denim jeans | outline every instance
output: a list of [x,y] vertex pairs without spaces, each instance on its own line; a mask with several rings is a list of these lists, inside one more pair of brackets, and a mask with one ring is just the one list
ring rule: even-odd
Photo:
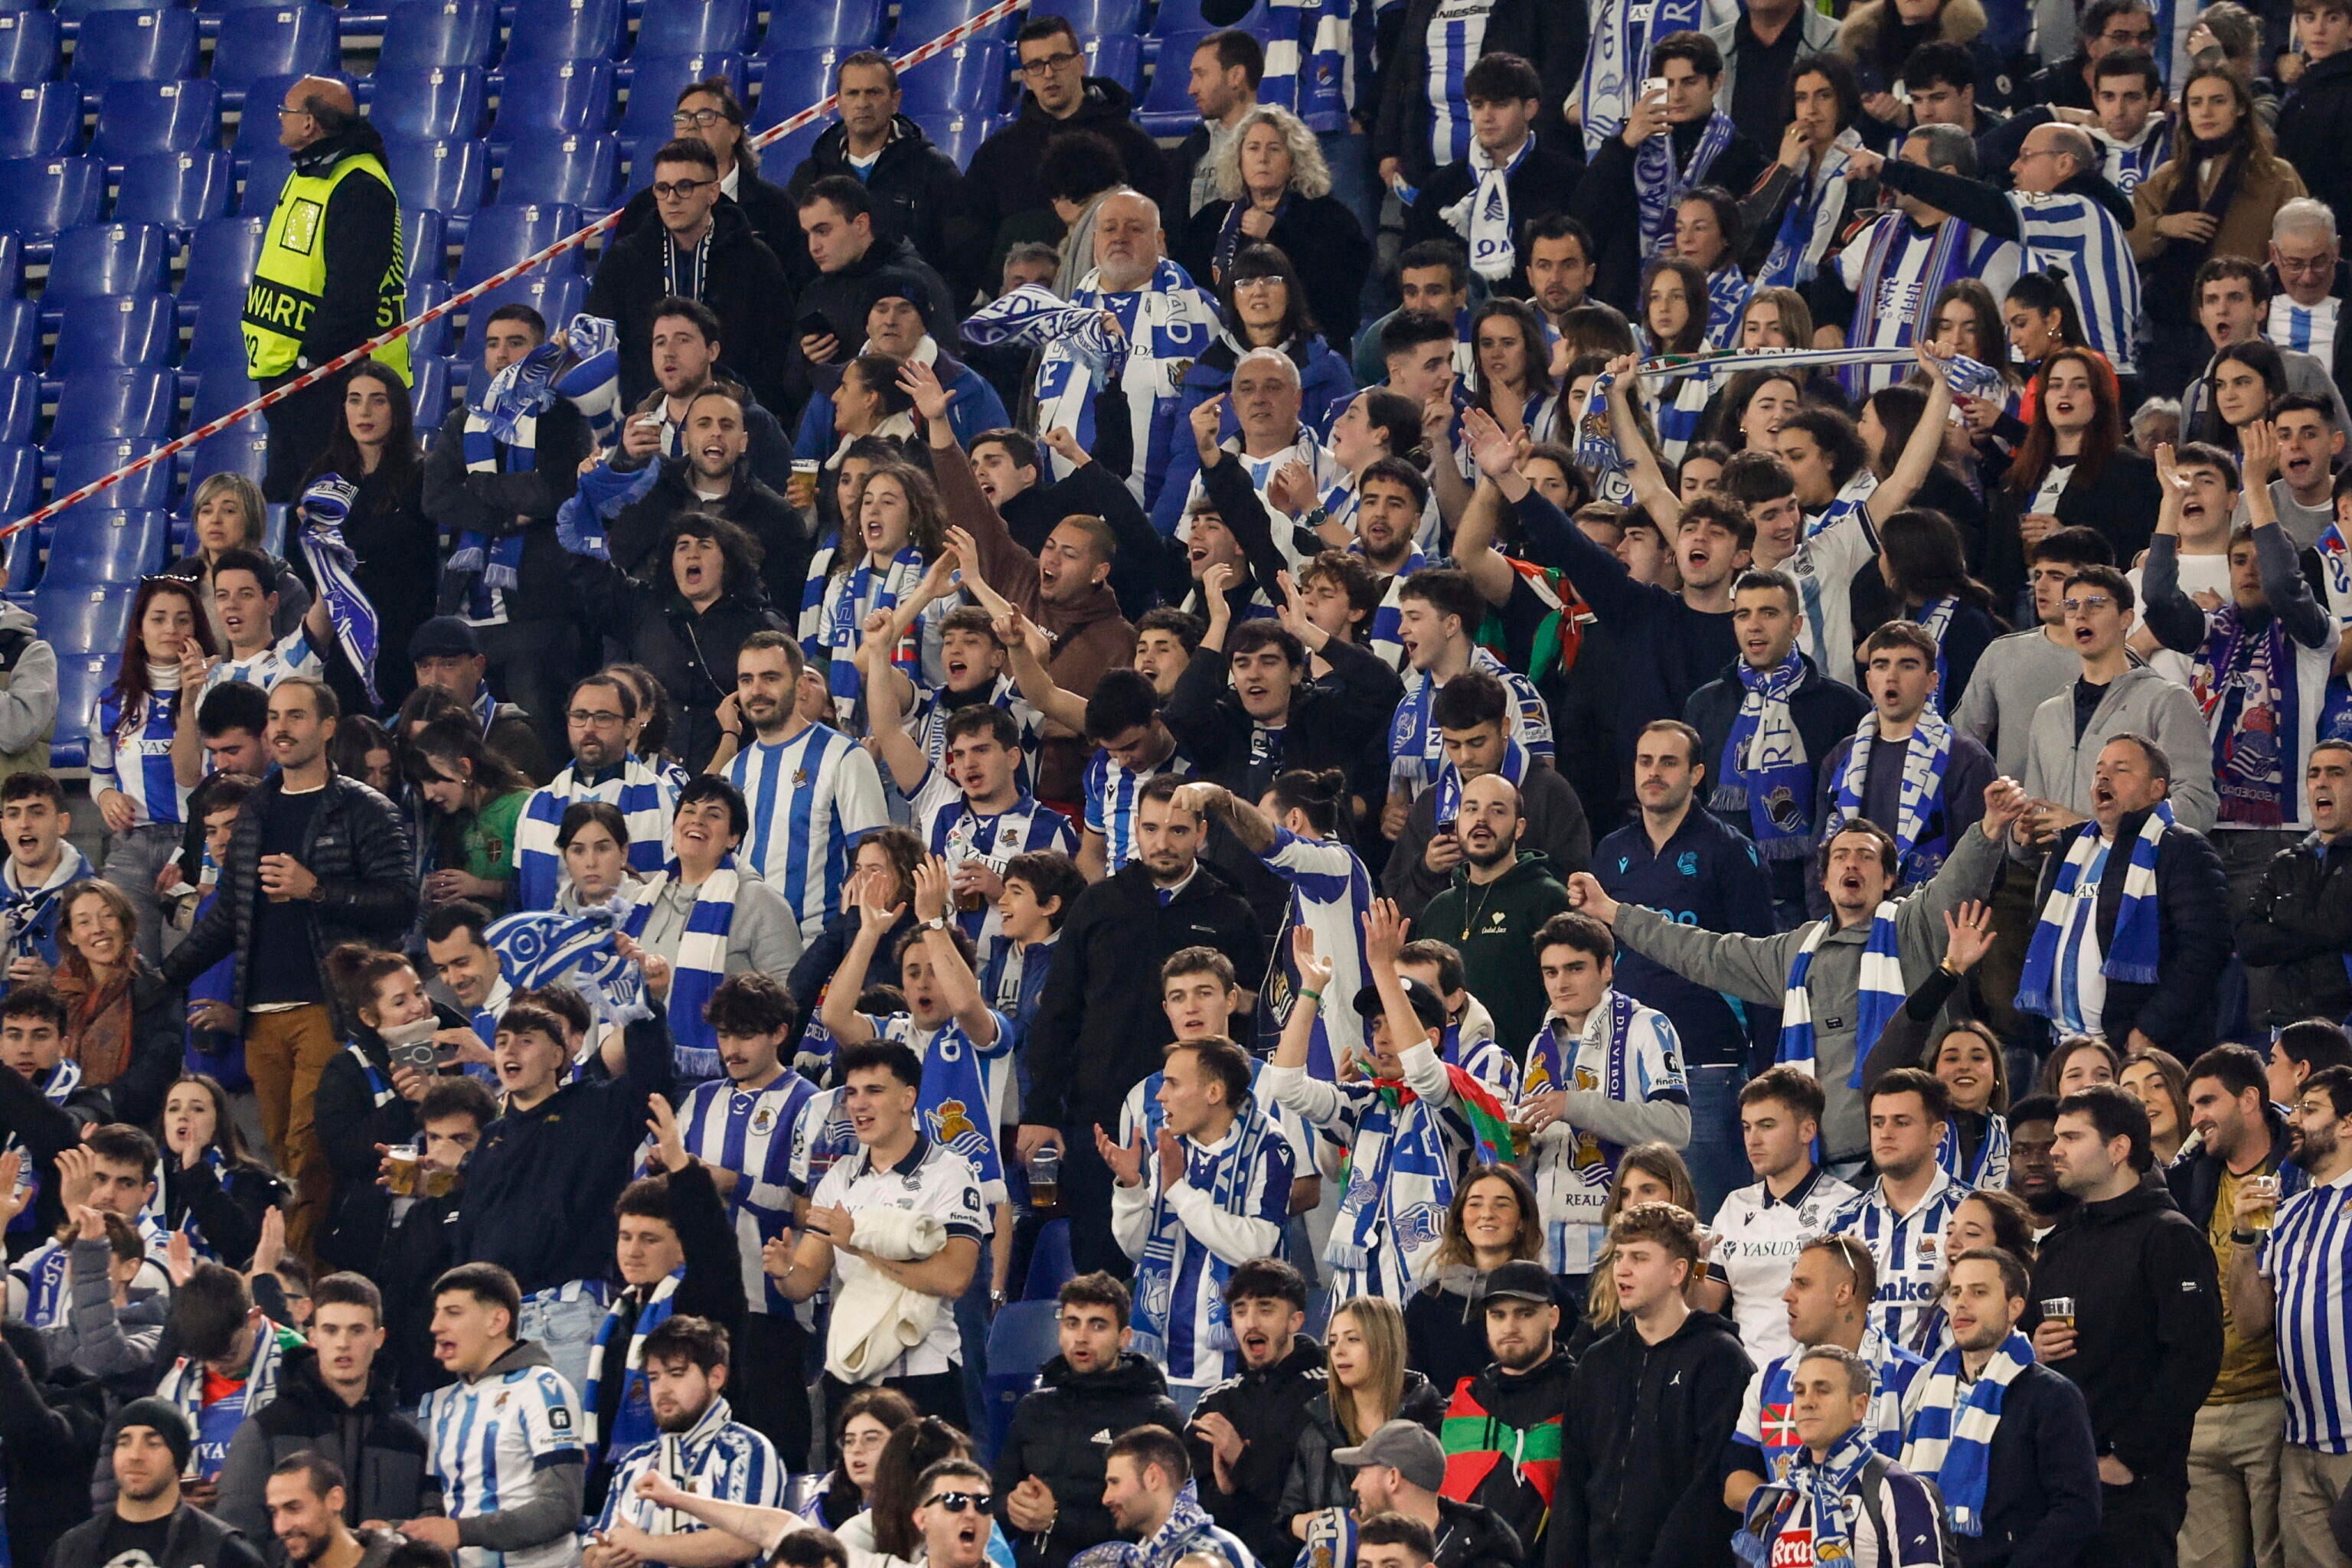
[[590,1353],[607,1309],[600,1289],[585,1289],[573,1293],[560,1287],[524,1298],[518,1337],[540,1343],[554,1367],[583,1398]]
[[1727,1196],[1753,1179],[1738,1122],[1738,1097],[1748,1076],[1741,1065],[1693,1066],[1685,1071],[1691,1119],[1690,1141],[1683,1153],[1696,1190],[1702,1224],[1711,1218]]

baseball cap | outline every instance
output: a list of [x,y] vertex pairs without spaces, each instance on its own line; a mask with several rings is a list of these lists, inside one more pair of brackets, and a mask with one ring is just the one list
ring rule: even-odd
[[473,627],[458,616],[445,616],[429,618],[418,626],[409,640],[408,656],[413,660],[436,657],[478,657],[481,651]]
[[1433,1492],[1443,1484],[1445,1469],[1445,1454],[1437,1437],[1415,1421],[1401,1418],[1386,1422],[1361,1445],[1336,1449],[1332,1456],[1337,1462],[1350,1468],[1376,1466],[1396,1468],[1409,1483]]
[[1522,1260],[1508,1263],[1488,1274],[1477,1297],[1480,1308],[1492,1301],[1505,1300],[1523,1300],[1541,1305],[1551,1305],[1557,1300],[1551,1277],[1540,1263]]
[[[1442,997],[1424,983],[1410,976],[1399,975],[1400,980],[1416,1017],[1425,1027],[1443,1028],[1448,1021],[1445,1005]],[[1355,1012],[1368,1020],[1376,1020],[1383,1015],[1384,1009],[1378,985],[1366,985],[1359,991],[1354,1000]]]

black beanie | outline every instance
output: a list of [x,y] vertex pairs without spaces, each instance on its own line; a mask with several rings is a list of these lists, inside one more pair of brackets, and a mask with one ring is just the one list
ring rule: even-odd
[[106,1447],[110,1453],[122,1431],[131,1426],[145,1426],[154,1429],[171,1449],[178,1470],[185,1474],[194,1440],[185,1417],[176,1406],[165,1399],[152,1396],[127,1403],[109,1423],[106,1432]]

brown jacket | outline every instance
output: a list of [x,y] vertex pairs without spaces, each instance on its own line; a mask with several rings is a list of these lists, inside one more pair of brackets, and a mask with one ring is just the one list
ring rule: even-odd
[[[2209,256],[2265,257],[2274,215],[2284,203],[2307,194],[2299,172],[2285,161],[2273,157],[2268,175],[2250,173],[2240,183],[2238,190],[2205,250]],[[2148,174],[2132,193],[2137,219],[2129,237],[2135,259],[2143,265],[2160,255],[2173,241],[2158,231],[2158,221],[2164,216],[2185,165],[2169,159]],[[2209,183],[2200,189],[2200,197],[2211,194]]]
[[[1018,543],[979,486],[961,445],[931,447],[935,479],[949,521],[971,532],[980,551],[979,574],[990,587],[1034,621],[1055,639],[1047,668],[1056,685],[1080,698],[1090,698],[1104,670],[1132,664],[1135,634],[1108,586],[1099,584],[1075,605],[1050,604],[1042,600],[1036,555]],[[1037,795],[1047,803],[1077,801],[1089,743],[1049,721],[1038,760]]]

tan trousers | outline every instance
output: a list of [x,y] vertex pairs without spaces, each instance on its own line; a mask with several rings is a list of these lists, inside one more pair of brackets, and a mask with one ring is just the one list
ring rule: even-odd
[[2352,1480],[2352,1455],[2328,1455],[2299,1445],[2284,1444],[2282,1450],[2280,1471],[2280,1526],[2286,1568],[2347,1568],[2347,1560],[2337,1548],[2329,1524],[2330,1511]]
[[2284,1400],[2273,1397],[2201,1406],[2196,1418],[2189,1460],[2189,1491],[2186,1516],[2178,1541],[2179,1568],[2279,1568],[2284,1562],[2278,1525],[2280,1455],[2283,1444]]
[[295,1185],[295,1200],[288,1223],[288,1247],[302,1257],[314,1259],[314,1231],[323,1222],[331,1185],[331,1173],[317,1138],[314,1122],[314,1097],[323,1068],[341,1048],[328,1008],[314,1005],[279,1011],[246,1014],[246,1061],[266,1134],[280,1170]]

